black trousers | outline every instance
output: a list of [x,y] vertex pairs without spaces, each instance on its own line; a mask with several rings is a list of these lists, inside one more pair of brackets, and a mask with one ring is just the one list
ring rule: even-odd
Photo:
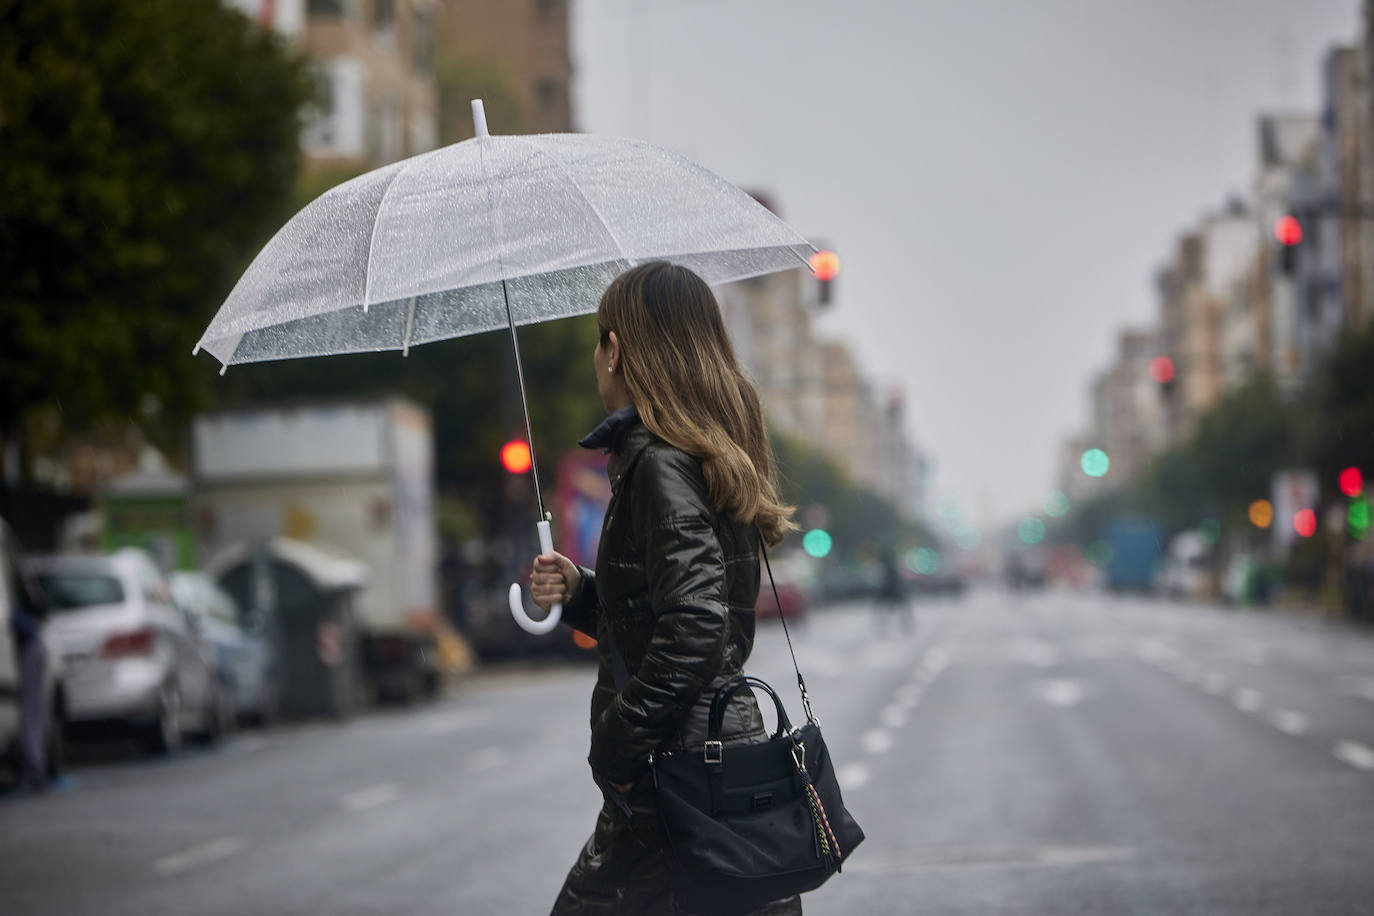
[[[572,867],[551,911],[551,916],[714,916],[692,913],[679,907],[674,899],[671,874],[659,831],[657,814],[651,803],[653,794],[644,787],[637,786],[630,793],[629,800],[633,815],[629,818],[608,800],[598,816],[595,830]],[[793,897],[754,909],[748,916],[802,916],[801,897]]]

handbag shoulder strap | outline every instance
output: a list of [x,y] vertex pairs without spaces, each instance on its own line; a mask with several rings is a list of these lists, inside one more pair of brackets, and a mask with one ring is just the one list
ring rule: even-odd
[[[758,535],[759,548],[778,610],[779,619],[782,623],[790,654],[794,665],[806,719],[811,723],[818,724],[810,703],[809,695],[799,667],[782,608],[761,532]],[[621,690],[628,681],[630,677],[626,663],[615,640],[613,630],[608,621],[606,629],[607,640],[611,655],[613,676],[617,690]]]
[[779,619],[782,624],[787,643],[796,674],[804,710],[807,720],[814,724],[818,724],[810,703],[809,696],[795,653],[775,583],[763,538],[762,533],[758,532],[759,551],[763,559],[778,610]]

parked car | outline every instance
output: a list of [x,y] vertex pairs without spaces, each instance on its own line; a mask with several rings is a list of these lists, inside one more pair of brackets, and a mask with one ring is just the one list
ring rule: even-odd
[[[11,616],[22,608],[40,619],[47,613],[48,605],[44,595],[24,570],[20,546],[8,526],[0,519],[0,764],[18,774],[18,739],[20,724],[20,661],[11,626]],[[61,657],[50,648],[44,672],[43,695],[48,718],[46,733],[48,778],[56,778],[64,767],[63,722],[64,698],[61,682]]]
[[776,585],[777,595],[776,599],[766,571],[764,571],[755,610],[756,619],[778,619],[780,615],[790,623],[799,622],[805,618],[808,606],[804,590],[776,565],[773,570],[773,579]]
[[147,552],[127,547],[107,556],[61,555],[32,558],[26,565],[46,594],[52,609],[44,628],[50,645],[62,657],[68,724],[77,729],[114,724],[135,727],[153,753],[178,749],[188,731],[214,741],[225,727],[212,650],[187,614],[173,602],[167,581]]
[[276,718],[278,706],[278,693],[273,651],[261,621],[248,620],[239,603],[211,577],[199,571],[177,571],[170,574],[169,582],[172,598],[190,617],[203,638],[213,650],[221,700],[229,705],[223,713],[229,721],[248,720],[266,724]]
[[1205,597],[1209,585],[1212,562],[1212,548],[1201,532],[1196,530],[1188,530],[1180,533],[1170,542],[1161,574],[1161,586],[1167,595],[1176,599],[1193,599]]

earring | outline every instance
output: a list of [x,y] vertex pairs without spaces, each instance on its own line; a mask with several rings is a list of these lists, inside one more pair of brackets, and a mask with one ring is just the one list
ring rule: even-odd
[[614,365],[608,365],[608,374],[614,375],[615,369]]

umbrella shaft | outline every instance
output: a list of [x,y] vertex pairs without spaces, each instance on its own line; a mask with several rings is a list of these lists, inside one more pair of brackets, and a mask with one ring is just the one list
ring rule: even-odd
[[539,521],[545,521],[547,517],[542,497],[528,404],[525,383],[516,327],[513,317],[506,281],[502,279],[503,295],[508,318],[522,410],[527,433],[527,441],[530,450],[531,470],[539,514]]

